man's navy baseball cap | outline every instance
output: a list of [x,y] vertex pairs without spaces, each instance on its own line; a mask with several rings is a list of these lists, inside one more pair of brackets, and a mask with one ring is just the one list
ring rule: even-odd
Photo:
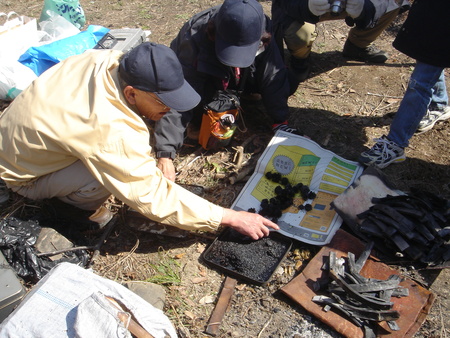
[[125,82],[134,88],[156,94],[161,101],[167,106],[180,112],[191,110],[199,104],[200,100],[199,94],[185,81],[181,65],[176,55],[173,50],[166,46],[152,42],[144,42],[134,48],[125,55],[122,59],[119,66],[119,71],[120,75]]
[[255,0],[225,0],[215,17],[216,35],[215,48],[218,59],[225,65],[244,68],[250,66],[253,62],[260,44],[261,37],[265,27],[265,18],[262,6]]

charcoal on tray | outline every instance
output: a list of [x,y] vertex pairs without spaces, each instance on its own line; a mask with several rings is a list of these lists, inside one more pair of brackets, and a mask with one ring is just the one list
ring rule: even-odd
[[276,234],[255,241],[246,236],[242,235],[231,229],[227,228],[211,245],[205,252],[204,259],[216,267],[226,272],[230,272],[251,282],[255,282],[259,284],[268,281],[275,270],[289,250],[292,244],[291,240]]

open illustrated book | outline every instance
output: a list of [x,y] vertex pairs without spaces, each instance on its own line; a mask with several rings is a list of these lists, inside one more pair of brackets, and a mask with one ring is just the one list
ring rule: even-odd
[[282,216],[276,221],[280,228],[279,232],[284,235],[314,245],[324,245],[329,243],[335,233],[340,227],[343,220],[330,205],[333,200],[347,189],[361,174],[364,168],[356,162],[347,160],[321,147],[316,143],[304,137],[285,132],[278,131],[271,140],[258,161],[255,171],[242,190],[232,205],[232,209],[246,211],[252,208],[259,212],[262,199],[269,199],[275,196],[274,190],[279,184],[267,179],[265,175],[267,172],[278,173],[287,178],[292,185],[300,183],[307,185],[316,195],[315,199],[304,201],[300,195],[295,195],[294,200],[295,205],[311,204],[313,210],[307,211],[292,206],[283,211]]

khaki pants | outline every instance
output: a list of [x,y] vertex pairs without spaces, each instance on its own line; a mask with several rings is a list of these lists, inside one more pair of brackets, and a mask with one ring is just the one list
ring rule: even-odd
[[39,178],[26,186],[11,186],[11,190],[25,197],[35,200],[49,199],[55,197],[66,203],[85,210],[96,210],[107,200],[111,193],[102,186],[92,175],[81,161],[76,161],[75,163],[63,169]]
[[[314,42],[317,36],[316,24],[293,22],[286,30],[284,33],[284,40],[288,49],[293,57],[304,59],[309,56]],[[400,8],[387,13],[382,16],[374,27],[369,29],[361,29],[354,27],[350,29],[348,36],[349,41],[358,47],[363,48],[368,46],[377,39],[380,34],[385,30],[396,17],[398,15]],[[333,20],[344,19],[347,15],[345,12],[338,16],[333,16],[328,13],[320,17],[320,22]]]

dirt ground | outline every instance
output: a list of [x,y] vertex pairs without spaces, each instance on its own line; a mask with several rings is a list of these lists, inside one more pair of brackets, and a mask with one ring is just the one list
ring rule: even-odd
[[[362,151],[373,144],[373,139],[387,133],[394,114],[399,105],[415,62],[394,49],[391,44],[404,18],[400,16],[376,41],[376,45],[389,53],[390,59],[384,65],[371,65],[346,60],[340,55],[349,28],[341,21],[319,23],[318,36],[313,48],[313,70],[310,78],[301,84],[289,100],[290,111],[289,124],[298,128],[320,145],[349,160],[355,160]],[[156,280],[149,278],[163,274],[172,276],[160,282],[166,288],[166,304],[164,310],[178,330],[180,337],[206,337],[205,328],[226,276],[202,263],[201,254],[215,238],[217,234],[191,233],[179,238],[161,236],[136,230],[126,220],[125,216],[103,247],[93,269],[100,274],[119,282],[134,280]],[[293,248],[267,285],[260,286],[239,282],[220,327],[219,337],[341,337],[336,331],[317,320],[297,304],[281,294],[280,289],[301,271],[320,248],[294,241]],[[168,45],[186,20],[196,13],[222,2],[209,0],[89,0],[80,0],[89,24],[101,25],[112,29],[130,27],[151,31],[150,40]],[[407,191],[413,186],[450,199],[450,122],[446,121],[438,124],[429,132],[413,137],[406,153],[408,161],[383,169],[386,175],[400,190]],[[245,179],[232,185],[228,179],[233,172],[233,147],[215,153],[201,152],[195,143],[187,142],[176,161],[179,171],[177,182],[197,192],[209,200],[228,208],[244,185]],[[450,311],[449,270],[420,271],[410,262],[401,266],[391,265],[407,272],[408,276],[432,291],[437,298],[426,320],[414,337],[447,337],[450,333],[449,315]],[[263,108],[253,101],[244,109],[249,132],[236,135],[233,146],[239,145],[251,135],[257,135],[252,148],[245,152],[246,164],[242,169],[253,166],[258,155],[272,136]],[[30,0],[0,0],[0,12],[14,11],[21,14],[39,18],[43,3]],[[126,208],[118,201],[111,206],[123,215]],[[271,1],[260,1],[269,15]]]

